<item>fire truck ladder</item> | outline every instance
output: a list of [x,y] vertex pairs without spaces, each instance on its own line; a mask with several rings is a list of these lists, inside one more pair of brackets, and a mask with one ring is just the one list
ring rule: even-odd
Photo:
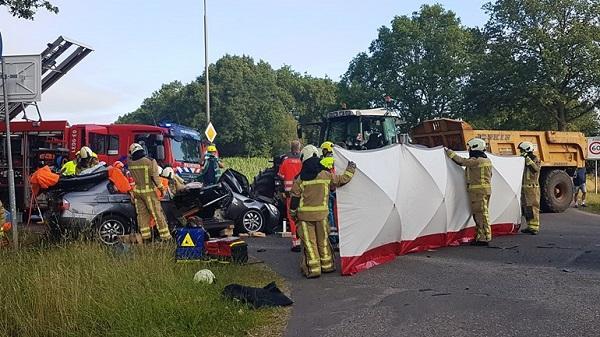
[[[41,53],[42,65],[42,92],[44,92],[49,88],[90,53],[94,50],[83,44],[59,35],[56,41],[48,44],[46,49]],[[27,106],[36,104],[32,103],[9,103],[9,114],[10,120],[14,119],[18,114],[24,111]],[[3,104],[0,102],[0,120],[4,120],[4,111]],[[68,55],[58,64],[58,60],[63,54]],[[41,116],[38,109],[39,120]],[[65,54],[68,50],[70,54]]]

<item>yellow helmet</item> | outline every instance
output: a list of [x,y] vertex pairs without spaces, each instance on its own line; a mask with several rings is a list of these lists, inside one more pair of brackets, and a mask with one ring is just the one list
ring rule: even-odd
[[217,149],[215,145],[212,144],[207,147],[207,152],[217,152]]
[[480,138],[473,138],[467,142],[467,145],[470,150],[481,151],[485,151],[487,146],[485,140],[484,140]]
[[334,149],[334,143],[330,141],[326,141],[322,143],[320,147],[323,151],[327,151],[329,153],[333,153]]
[[98,155],[94,152],[92,152],[91,157],[97,159],[98,159]]

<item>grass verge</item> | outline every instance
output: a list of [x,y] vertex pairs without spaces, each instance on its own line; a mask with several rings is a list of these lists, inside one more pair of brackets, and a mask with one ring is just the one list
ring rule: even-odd
[[[280,336],[285,328],[289,309],[276,308],[256,310],[249,309],[246,305],[223,299],[220,294],[225,284],[236,283],[253,286],[263,286],[274,280],[281,286],[284,281],[263,264],[238,266],[232,264],[174,263],[172,248],[157,245],[133,247],[126,253],[118,253],[113,249],[96,244],[73,243],[47,249],[25,250],[15,253],[9,250],[0,251],[0,330],[0,336],[37,337],[84,337],[103,336],[126,337],[167,336],[171,337],[210,336]],[[217,277],[217,283],[212,285],[197,284],[192,281],[193,275],[201,268],[210,268]]]
[[272,163],[270,163],[268,158],[258,158],[260,157],[253,158],[235,157],[230,158],[224,158],[224,163],[226,168],[231,168],[245,175],[248,179],[251,184],[256,176],[260,171],[272,166]]
[[[586,180],[587,193],[586,196],[586,203],[587,207],[584,208],[582,207],[579,208],[580,210],[596,214],[600,214],[600,193],[595,193],[595,180],[593,174],[590,178],[589,174]],[[579,201],[581,204],[581,193],[579,193]]]

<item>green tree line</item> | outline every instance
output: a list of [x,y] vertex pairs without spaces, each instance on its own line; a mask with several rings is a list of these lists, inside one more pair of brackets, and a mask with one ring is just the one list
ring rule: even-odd
[[[407,121],[407,130],[424,120],[434,118],[463,118],[477,128],[551,130],[576,130],[595,135],[599,130],[598,113],[600,98],[600,0],[497,0],[482,7],[490,18],[483,27],[466,27],[455,14],[439,5],[424,5],[412,15],[396,16],[389,26],[380,27],[376,38],[367,49],[351,60],[347,71],[337,83],[327,78],[319,78],[297,73],[288,66],[275,70],[265,61],[256,62],[249,56],[225,56],[210,66],[212,121],[219,133],[217,142],[225,154],[254,156],[281,153],[295,134],[295,123],[318,121],[325,112],[337,109],[343,104],[349,108],[364,108],[382,106],[386,95],[394,98],[389,104],[398,110]],[[202,129],[206,126],[205,113],[204,74],[191,83],[173,82],[165,85],[142,103],[137,110],[120,117],[118,122],[154,123],[165,118]]]

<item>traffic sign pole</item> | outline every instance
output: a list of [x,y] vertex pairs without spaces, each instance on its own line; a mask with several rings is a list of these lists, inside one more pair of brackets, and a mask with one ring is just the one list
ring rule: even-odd
[[13,224],[12,230],[13,244],[14,249],[18,249],[18,229],[16,207],[14,172],[12,158],[12,151],[11,144],[9,107],[6,77],[7,77],[5,69],[5,60],[2,49],[2,37],[0,33],[0,52],[1,72],[3,92],[3,100],[6,128],[6,147],[8,167],[9,202],[9,206],[11,214],[11,221]]

